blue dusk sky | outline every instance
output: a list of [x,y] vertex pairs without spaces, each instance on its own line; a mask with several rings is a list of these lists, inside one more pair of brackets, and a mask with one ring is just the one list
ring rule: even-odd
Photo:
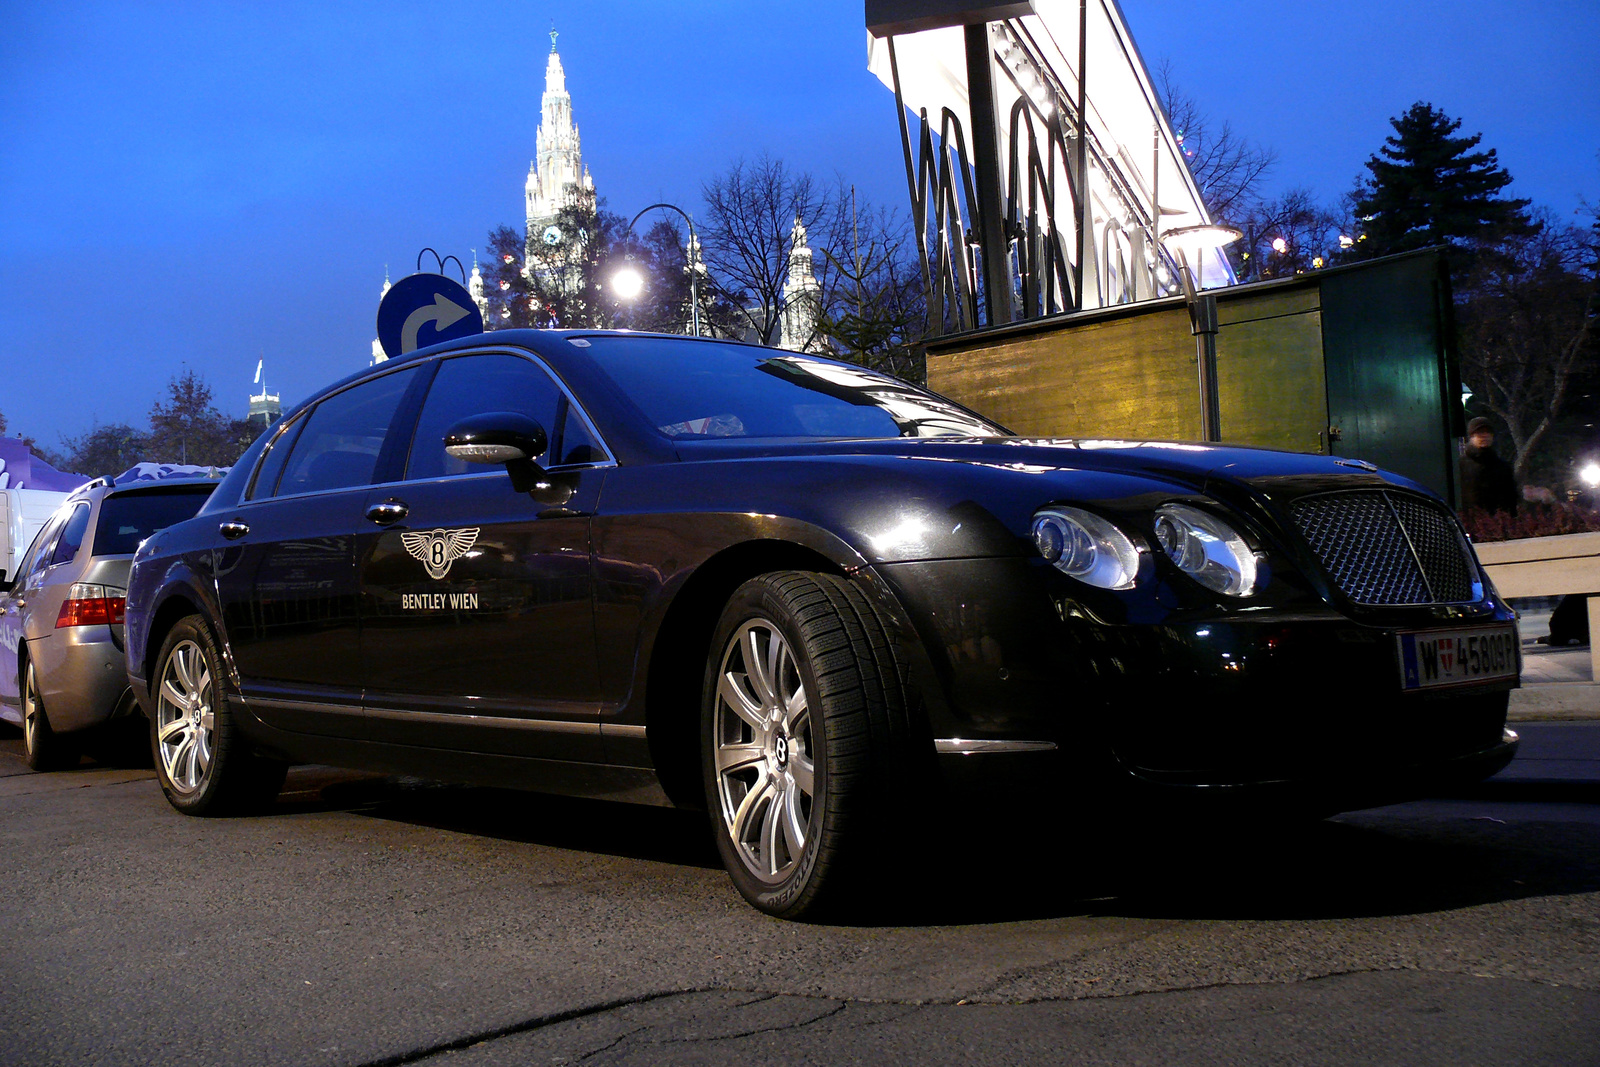
[[[166,381],[189,365],[206,375],[222,408],[242,416],[258,357],[286,404],[367,363],[384,266],[397,278],[410,272],[423,245],[467,260],[493,225],[521,226],[523,184],[534,148],[551,21],[555,22],[586,160],[609,209],[627,214],[658,198],[697,210],[700,184],[738,157],[769,153],[796,167],[855,182],[866,198],[904,208],[906,194],[892,96],[867,72],[861,0],[428,4],[404,2],[3,3],[0,45],[0,409],[17,431],[53,446],[102,422],[142,422]],[[1176,78],[1210,116],[1279,152],[1272,191],[1303,185],[1329,201],[1348,189],[1389,131],[1387,120],[1421,98],[1464,120],[1517,179],[1511,190],[1570,219],[1583,200],[1600,200],[1600,9],[1594,0],[1343,0],[1223,0],[1189,3],[1124,0],[1123,9],[1147,62],[1171,61]]]

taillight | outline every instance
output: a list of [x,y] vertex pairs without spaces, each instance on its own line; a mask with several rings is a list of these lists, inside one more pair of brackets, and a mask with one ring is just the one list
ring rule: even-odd
[[89,625],[123,624],[125,614],[125,589],[90,583],[75,583],[69,588],[68,597],[62,604],[56,623],[56,628]]

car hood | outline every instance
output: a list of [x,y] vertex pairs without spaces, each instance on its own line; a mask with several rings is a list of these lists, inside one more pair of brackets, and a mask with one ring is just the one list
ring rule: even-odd
[[1395,486],[1431,495],[1424,487],[1359,459],[1293,453],[1243,446],[1168,441],[1074,438],[938,438],[863,440],[785,440],[735,439],[678,443],[679,458],[688,462],[721,458],[875,456],[972,464],[1035,473],[1050,471],[1092,471],[1153,477],[1229,497],[1244,489],[1252,497],[1278,503],[1313,493],[1352,488]]

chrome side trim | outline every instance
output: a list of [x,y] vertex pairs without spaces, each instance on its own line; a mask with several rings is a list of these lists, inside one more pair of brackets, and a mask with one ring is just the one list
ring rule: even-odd
[[256,706],[289,710],[311,711],[326,714],[358,717],[364,715],[364,709],[356,705],[322,703],[318,702],[244,695],[240,698],[246,706]]
[[647,737],[647,727],[640,725],[625,725],[609,723],[604,723],[603,732],[609,736],[643,739]]
[[473,726],[543,733],[600,736],[601,728],[598,722],[528,719],[514,717],[478,715],[469,713],[423,712],[369,707],[363,710],[368,718],[432,725]]
[[1058,748],[1056,742],[1031,740],[998,740],[951,738],[942,738],[934,740],[935,752],[942,754],[957,754],[961,755],[1052,751]]
[[601,730],[599,722],[534,719],[464,713],[429,712],[320,703],[272,698],[246,697],[246,704],[343,716],[360,717],[430,725],[457,726],[473,726],[555,734],[573,734],[599,737]]

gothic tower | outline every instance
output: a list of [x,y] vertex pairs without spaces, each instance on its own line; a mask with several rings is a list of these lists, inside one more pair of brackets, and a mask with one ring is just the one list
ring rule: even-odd
[[594,185],[588,169],[582,164],[579,131],[573,122],[571,97],[566,88],[564,72],[556,46],[557,31],[551,30],[552,45],[546,67],[541,122],[537,135],[537,158],[531,162],[525,189],[526,201],[526,242],[531,247],[536,241],[554,245],[563,237],[555,223],[562,207],[581,198],[594,199]]
[[827,348],[818,333],[821,304],[821,291],[813,271],[812,252],[807,243],[807,235],[801,220],[797,215],[791,234],[791,250],[788,273],[783,292],[784,305],[781,315],[781,334],[780,347],[795,351],[823,352]]

